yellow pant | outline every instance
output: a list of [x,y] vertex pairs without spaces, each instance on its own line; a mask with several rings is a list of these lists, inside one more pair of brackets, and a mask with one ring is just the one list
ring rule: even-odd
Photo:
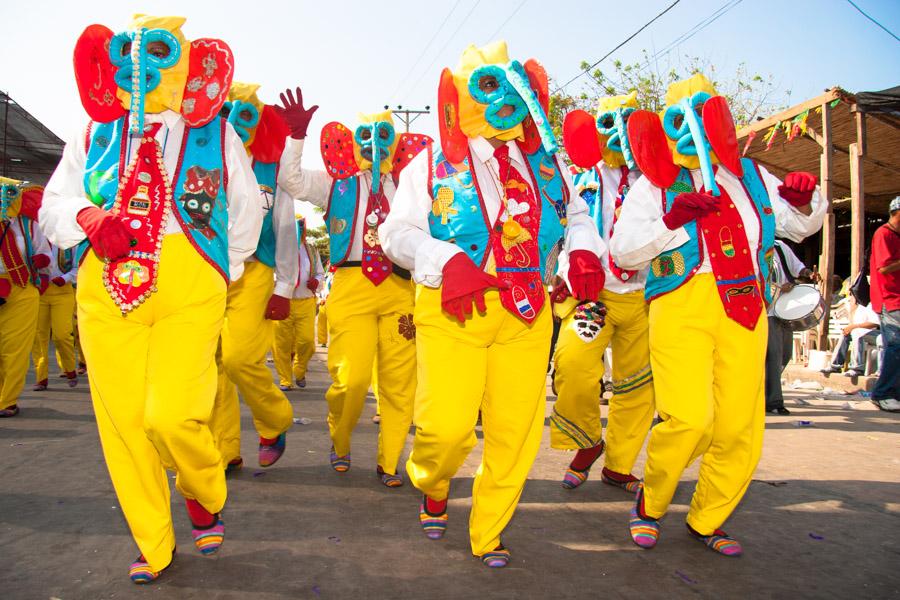
[[306,375],[308,362],[315,352],[315,343],[314,339],[316,299],[312,297],[291,300],[290,316],[285,320],[275,322],[275,339],[273,347],[273,357],[281,386],[292,386],[294,380],[303,379]]
[[319,305],[317,319],[317,332],[316,337],[318,345],[327,345],[328,341],[328,323],[326,311],[326,304],[324,303]]
[[441,291],[419,286],[415,310],[418,340],[418,385],[415,407],[416,435],[407,468],[411,483],[434,501],[447,498],[451,480],[476,442],[475,427],[480,408],[484,438],[483,457],[475,478],[469,528],[472,554],[481,555],[497,547],[502,532],[512,517],[540,445],[545,409],[545,384],[547,360],[552,332],[552,320],[548,301],[530,327],[503,308],[497,291],[486,292],[487,312],[483,315],[476,314],[462,325],[442,312],[440,303]]
[[239,408],[234,387],[235,383],[244,401],[251,409],[256,429],[261,437],[275,438],[292,426],[293,410],[289,401],[275,383],[266,362],[266,355],[272,347],[274,335],[274,322],[265,318],[265,310],[274,287],[273,269],[262,263],[253,261],[245,263],[244,275],[228,288],[225,318],[221,341],[221,366],[226,377],[220,377],[216,400],[214,423],[214,435],[221,440],[223,430],[239,431]]
[[352,433],[360,417],[370,385],[376,354],[378,363],[378,385],[381,413],[378,447],[378,464],[388,473],[394,474],[411,424],[416,385],[416,350],[413,320],[413,288],[411,282],[392,274],[376,288],[363,274],[360,268],[348,267],[337,269],[328,301],[329,335],[328,366],[333,382],[326,394],[329,408],[328,421],[332,441],[337,454],[344,455],[350,453]]
[[214,356],[225,309],[226,285],[222,277],[201,257],[182,234],[164,236],[156,291],[147,301],[124,317],[111,299],[102,282],[103,265],[92,252],[85,259],[78,274],[77,301],[83,348],[92,368],[88,372],[96,420],[107,465],[121,507],[139,549],[155,571],[168,565],[175,544],[167,469],[176,471],[176,487],[186,498],[195,499],[210,512],[220,512],[226,500],[226,485],[220,457],[207,424],[215,396],[216,374]]
[[660,517],[666,512],[683,471],[698,457],[702,457],[698,481],[687,517],[688,524],[701,534],[710,534],[724,523],[744,495],[761,454],[764,428],[764,364],[767,341],[767,318],[764,310],[753,332],[726,317],[711,273],[696,276],[680,288],[653,301],[649,311],[651,360],[654,378],[657,409],[663,421],[651,429],[644,478],[645,509],[649,517]]
[[597,332],[584,319],[576,319],[574,310],[564,318],[555,354],[555,384],[558,395],[551,418],[551,447],[559,449],[572,450],[594,447],[600,443],[602,432],[599,402],[602,376],[604,372],[603,355],[611,343],[613,356],[612,367],[614,393],[609,406],[605,466],[616,473],[630,474],[652,422],[654,411],[654,398],[649,354],[647,305],[642,291],[626,294],[618,294],[603,290],[600,299],[607,307],[605,326]]
[[222,364],[221,338],[216,352],[217,378],[217,390],[213,409],[209,421],[209,427],[222,457],[223,469],[232,460],[241,456],[241,433],[240,404],[236,386],[228,377]]
[[[24,289],[12,284],[9,296],[0,308],[0,411],[15,405],[24,385],[29,363],[29,354],[33,346],[39,309],[39,291],[32,285],[28,283]],[[2,275],[0,278],[8,279],[7,275]]]
[[41,298],[37,323],[37,331],[32,350],[32,357],[35,365],[36,381],[48,380],[49,362],[49,343],[52,333],[58,364],[64,373],[75,372],[74,327],[75,291],[71,284],[57,286],[51,283]]

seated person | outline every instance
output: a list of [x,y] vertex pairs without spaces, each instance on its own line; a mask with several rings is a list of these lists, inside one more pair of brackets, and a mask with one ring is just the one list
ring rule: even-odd
[[857,377],[863,375],[865,371],[866,344],[875,345],[879,334],[879,322],[878,315],[873,311],[871,304],[865,305],[857,305],[855,299],[850,295],[850,304],[852,313],[851,322],[842,329],[842,336],[834,352],[831,364],[820,372],[827,374],[841,372],[847,359],[847,352],[852,347],[850,366],[843,374],[849,377]]

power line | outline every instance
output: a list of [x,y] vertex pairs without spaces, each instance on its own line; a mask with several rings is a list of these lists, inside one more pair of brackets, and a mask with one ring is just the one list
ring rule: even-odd
[[857,10],[861,14],[873,23],[893,37],[895,40],[900,41],[900,38],[874,18],[869,15],[865,12],[857,5],[851,0],[846,1]]
[[502,30],[512,19],[527,2],[529,0],[523,0],[517,7],[497,29],[491,35],[487,40],[487,42],[493,41],[496,37]]
[[587,73],[635,37],[650,25],[672,9],[681,1],[676,0],[649,21],[642,26],[636,31],[601,58],[577,75],[562,85],[557,87],[554,93],[563,89],[573,82]]
[[693,27],[674,40],[662,49],[650,57],[646,66],[656,58],[668,53],[679,44],[685,42],[710,25],[729,11],[743,0],[730,0],[704,19],[699,22]]
[[415,88],[434,64],[458,33],[481,2],[481,0],[477,0],[475,3],[444,44],[429,64],[409,88],[411,90]]
[[404,84],[412,74],[415,69],[424,57],[428,50],[437,38],[438,34],[442,31],[444,26],[460,4],[462,0],[457,0],[450,10],[438,26],[431,38],[419,54],[413,65],[402,79],[390,96],[390,98],[394,98]]

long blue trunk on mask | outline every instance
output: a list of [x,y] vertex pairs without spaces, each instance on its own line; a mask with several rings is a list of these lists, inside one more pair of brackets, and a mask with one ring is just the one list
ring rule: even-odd
[[526,77],[513,68],[507,66],[503,68],[509,83],[524,102],[532,118],[541,138],[544,149],[547,153],[553,154],[558,151],[558,144],[547,117]]
[[707,141],[701,124],[692,106],[689,98],[685,98],[679,103],[684,111],[684,119],[688,126],[693,140],[700,166],[703,183],[707,192],[716,197],[720,196],[720,191],[715,181],[710,154],[710,147]]

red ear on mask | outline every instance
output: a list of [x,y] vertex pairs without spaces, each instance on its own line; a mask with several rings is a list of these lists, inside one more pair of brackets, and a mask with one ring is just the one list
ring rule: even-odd
[[431,147],[433,140],[429,136],[422,134],[417,134],[403,133],[398,135],[398,141],[394,155],[392,173],[395,180],[397,179],[404,168],[421,152]]
[[44,188],[39,186],[30,186],[23,189],[20,209],[19,214],[38,222],[38,214],[42,204]]
[[323,127],[320,138],[321,155],[328,175],[337,179],[345,179],[358,173],[359,167],[356,162],[353,149],[353,133],[343,124],[336,122],[330,122]]
[[740,158],[736,136],[736,130],[733,118],[725,98],[721,96],[715,96],[705,102],[702,112],[702,122],[711,148],[722,165],[740,178],[743,174],[743,170]]
[[206,38],[191,41],[188,76],[184,91],[181,112],[186,123],[193,128],[205,125],[216,117],[227,98],[228,91],[231,86],[234,70],[233,54],[229,46],[222,40]]
[[279,161],[284,150],[286,138],[290,133],[288,126],[272,105],[264,105],[255,134],[253,143],[248,147],[255,160],[264,163],[274,163]]
[[[549,111],[549,82],[547,74],[543,66],[533,58],[526,61],[523,66],[529,81],[529,83],[546,115]],[[531,154],[541,148],[542,142],[540,135],[534,124],[532,115],[528,114],[523,121],[524,139],[522,146],[526,153]]]
[[452,163],[460,163],[464,161],[468,152],[468,138],[461,130],[459,118],[459,104],[458,93],[454,83],[452,72],[446,67],[441,74],[438,92],[438,121],[441,146],[445,158]]
[[563,127],[563,143],[570,159],[575,165],[584,169],[589,169],[595,166],[602,158],[602,144],[596,126],[594,117],[585,111],[581,110],[574,110],[565,116]]
[[116,94],[118,87],[114,78],[116,71],[109,58],[109,45],[114,32],[102,25],[94,24],[87,27],[76,42],[73,58],[76,82],[83,106],[91,119],[98,122],[110,122],[127,114]]
[[632,153],[636,164],[642,172],[653,184],[662,189],[668,189],[676,180],[680,172],[680,167],[674,163],[670,149],[659,116],[655,113],[644,110],[636,110],[629,118],[627,124],[628,138],[631,142]]

